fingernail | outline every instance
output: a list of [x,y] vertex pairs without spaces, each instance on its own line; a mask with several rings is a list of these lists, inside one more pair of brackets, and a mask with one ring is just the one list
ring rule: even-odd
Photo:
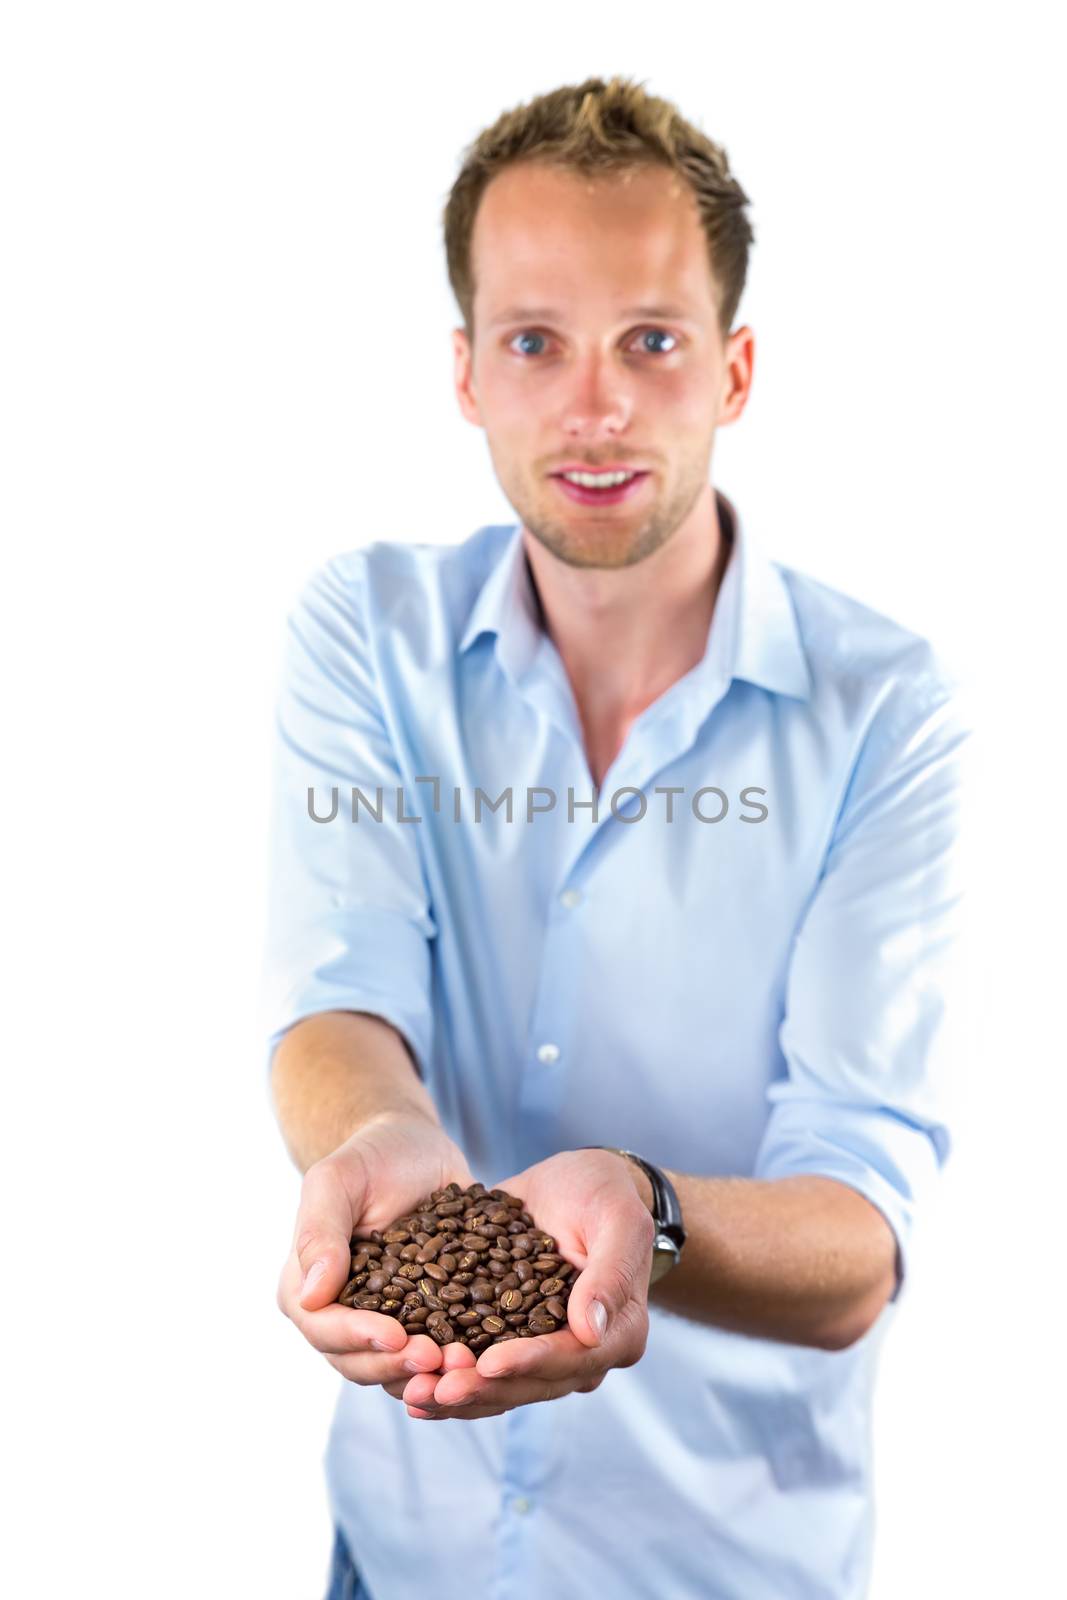
[[402,1346],[397,1346],[373,1339],[370,1341],[373,1349],[383,1352],[393,1353],[397,1353]]
[[411,1360],[406,1360],[403,1365],[405,1370],[411,1373],[419,1373],[424,1369],[415,1362]]
[[602,1340],[606,1331],[607,1319],[607,1311],[601,1302],[594,1300],[589,1304],[589,1320],[597,1339]]
[[320,1280],[326,1270],[326,1262],[317,1260],[309,1269],[304,1279],[301,1290],[302,1296],[315,1287],[316,1283]]

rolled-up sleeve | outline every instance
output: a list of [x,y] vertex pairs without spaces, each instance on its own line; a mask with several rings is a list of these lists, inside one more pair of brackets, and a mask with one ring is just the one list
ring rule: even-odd
[[[372,1012],[392,1024],[406,1038],[424,1080],[432,1046],[430,943],[437,931],[428,897],[415,824],[398,820],[410,807],[376,678],[359,551],[327,562],[306,584],[288,618],[276,699],[271,770],[267,911],[262,992],[269,1066],[279,1039],[294,1023],[314,1013],[337,1009]],[[353,790],[361,791],[356,813],[353,821]],[[380,806],[381,821],[367,808]]]
[[950,1153],[949,1088],[959,1036],[965,836],[963,820],[972,727],[960,686],[927,678],[891,694],[869,728],[851,776],[820,877],[793,942],[779,1040],[787,1071],[767,1089],[771,1110],[753,1174],[761,1179],[813,1173],[836,1179],[863,1194],[884,1215],[897,1241],[897,1300],[905,1278],[916,1210]]

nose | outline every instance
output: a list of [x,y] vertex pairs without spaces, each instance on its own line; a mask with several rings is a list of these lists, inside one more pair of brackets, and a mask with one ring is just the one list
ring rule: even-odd
[[566,380],[567,391],[561,423],[563,433],[569,438],[595,439],[599,437],[618,437],[629,426],[634,408],[626,375],[617,368],[610,357],[594,350],[583,357],[578,357]]

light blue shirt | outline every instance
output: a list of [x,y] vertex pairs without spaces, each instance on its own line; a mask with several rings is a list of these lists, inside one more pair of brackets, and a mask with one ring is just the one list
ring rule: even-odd
[[[378,542],[327,561],[304,587],[290,615],[278,701],[265,994],[271,1047],[296,1020],[328,1008],[375,1012],[408,1040],[443,1123],[487,1187],[550,1154],[594,1143],[624,1146],[675,1172],[762,1178],[821,1173],[863,1193],[891,1224],[905,1276],[915,1211],[950,1149],[943,1090],[949,964],[958,923],[960,752],[969,737],[961,690],[925,640],[845,595],[766,556],[721,492],[717,504],[734,539],[702,660],[640,714],[595,798],[573,695],[558,652],[542,625],[518,524],[484,527],[456,547]],[[382,1389],[342,1384],[325,1463],[332,1509],[377,1600],[431,1593],[439,1600],[611,1597],[615,1600],[849,1600],[865,1594],[872,1549],[870,1405],[876,1358],[893,1306],[856,1345],[834,1352],[748,1338],[651,1308],[647,1352],[596,1389],[475,1422],[420,1423]]]

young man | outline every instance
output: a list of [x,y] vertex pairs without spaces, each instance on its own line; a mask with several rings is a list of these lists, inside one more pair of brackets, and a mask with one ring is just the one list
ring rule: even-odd
[[[438,1599],[598,1594],[755,1600],[864,1594],[871,1553],[869,1403],[877,1353],[905,1276],[914,1213],[949,1149],[936,1072],[959,899],[957,821],[964,725],[957,691],[924,639],[764,554],[709,474],[716,429],[741,417],[753,380],[754,334],[734,324],[752,235],[724,153],[669,106],[628,82],[589,80],[507,113],[468,150],[444,217],[449,270],[465,323],[454,335],[456,393],[465,418],[484,429],[496,473],[519,522],[480,530],[457,548],[379,542],[327,562],[293,608],[279,706],[269,949],[272,1081],[280,1123],[305,1184],[278,1304],[345,1379],[328,1453],[339,1585],[359,1571],[375,1600],[433,1589]],[[338,1306],[353,1231],[382,1228],[432,1189],[475,1180],[516,1193],[576,1267],[565,1329],[471,1351],[407,1332],[393,1317]]]

